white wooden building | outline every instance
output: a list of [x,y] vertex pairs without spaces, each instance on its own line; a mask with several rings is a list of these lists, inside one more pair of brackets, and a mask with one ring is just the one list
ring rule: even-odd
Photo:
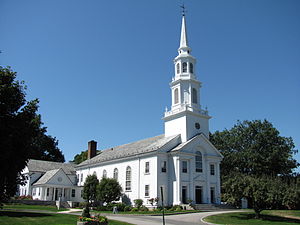
[[83,185],[86,177],[92,174],[96,174],[99,179],[102,177],[111,177],[117,179],[123,187],[125,198],[133,203],[133,199],[143,199],[146,206],[150,206],[149,199],[158,197],[161,200],[160,188],[163,187],[165,205],[184,204],[191,200],[194,204],[213,203],[220,204],[220,171],[219,166],[222,159],[222,155],[212,144],[209,140],[209,122],[210,117],[207,110],[202,109],[200,103],[200,94],[201,82],[197,79],[196,72],[196,59],[191,54],[191,49],[188,44],[185,19],[183,14],[181,31],[180,46],[178,50],[178,55],[174,60],[175,74],[170,84],[171,90],[172,104],[170,110],[166,110],[163,120],[165,125],[165,133],[159,136],[153,137],[135,142],[103,150],[101,154],[96,155],[96,142],[92,141],[89,144],[89,159],[76,166],[76,171],[78,178],[78,186]]

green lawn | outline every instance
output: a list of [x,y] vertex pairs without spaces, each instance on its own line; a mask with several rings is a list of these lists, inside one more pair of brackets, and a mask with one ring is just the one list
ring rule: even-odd
[[3,208],[4,209],[21,209],[28,210],[26,209],[33,210],[43,210],[57,212],[55,211],[64,211],[69,209],[62,208],[59,210],[57,210],[57,207],[55,206],[50,206],[34,205],[17,204],[5,204]]
[[[3,225],[57,225],[75,225],[78,217],[79,216],[61,214],[43,213],[24,212],[8,211],[0,211],[0,224]],[[131,225],[128,223],[121,222],[119,221],[109,220],[109,225]]]
[[[283,225],[296,224],[300,224],[300,211],[298,210],[264,210],[262,213],[261,219],[255,219],[254,216],[254,212],[227,213],[218,215],[216,215],[207,217],[204,219],[207,223],[208,222],[219,224],[234,225]],[[288,218],[285,216],[292,216],[295,218]]]

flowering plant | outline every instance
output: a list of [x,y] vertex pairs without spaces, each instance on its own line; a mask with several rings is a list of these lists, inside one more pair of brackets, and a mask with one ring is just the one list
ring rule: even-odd
[[107,217],[98,215],[96,216],[91,216],[90,218],[88,217],[84,217],[80,216],[78,219],[80,220],[78,221],[84,222],[88,222],[92,221],[90,222],[94,221],[92,222],[106,223],[108,222]]

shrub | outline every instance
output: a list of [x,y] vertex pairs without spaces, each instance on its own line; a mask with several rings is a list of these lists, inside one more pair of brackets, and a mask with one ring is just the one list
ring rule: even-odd
[[130,206],[125,206],[124,208],[124,212],[127,212],[132,210],[132,207]]
[[90,211],[88,206],[86,206],[83,211],[82,213],[82,217],[85,217],[90,218]]
[[104,205],[100,206],[97,206],[96,209],[98,211],[108,211],[108,207],[106,206],[102,206]]
[[139,211],[138,208],[133,208],[132,207],[131,212],[138,212]]
[[134,202],[135,203],[135,207],[139,209],[143,204],[143,200],[141,199],[135,199]]
[[182,206],[178,205],[175,205],[169,210],[174,211],[181,211],[182,210]]
[[149,209],[145,206],[141,206],[139,210],[140,211],[149,211]]
[[80,202],[79,204],[79,208],[85,208],[87,206],[87,202]]

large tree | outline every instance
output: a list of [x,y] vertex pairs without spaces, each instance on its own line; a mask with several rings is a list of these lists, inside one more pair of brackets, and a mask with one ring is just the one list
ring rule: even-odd
[[233,172],[237,172],[250,175],[270,175],[274,176],[279,174],[284,175],[290,174],[294,168],[295,168],[299,165],[295,159],[293,159],[293,155],[297,152],[294,148],[295,147],[291,137],[283,137],[279,135],[279,131],[269,122],[267,120],[261,121],[262,120],[247,121],[239,122],[234,127],[229,130],[225,129],[224,131],[217,131],[213,134],[210,135],[210,140],[216,147],[223,154],[224,158],[221,164],[221,173],[224,179],[224,175],[228,175]]
[[99,184],[99,180],[98,180],[96,175],[88,175],[84,183],[83,194],[83,199],[85,199],[89,205],[90,202],[95,202],[96,198],[97,191],[97,187]]
[[16,188],[18,184],[23,182],[20,172],[26,165],[29,158],[42,159],[64,162],[64,157],[61,152],[57,147],[57,141],[46,133],[47,129],[42,125],[41,116],[37,114],[38,104],[38,100],[26,101],[26,87],[23,82],[16,81],[16,72],[13,72],[9,67],[5,68],[0,66],[0,147],[1,151],[0,164],[0,203],[15,194]]
[[117,180],[112,178],[107,178],[103,177],[100,182],[97,188],[97,199],[102,202],[105,203],[110,203],[110,202],[119,200],[121,196],[122,188]]

